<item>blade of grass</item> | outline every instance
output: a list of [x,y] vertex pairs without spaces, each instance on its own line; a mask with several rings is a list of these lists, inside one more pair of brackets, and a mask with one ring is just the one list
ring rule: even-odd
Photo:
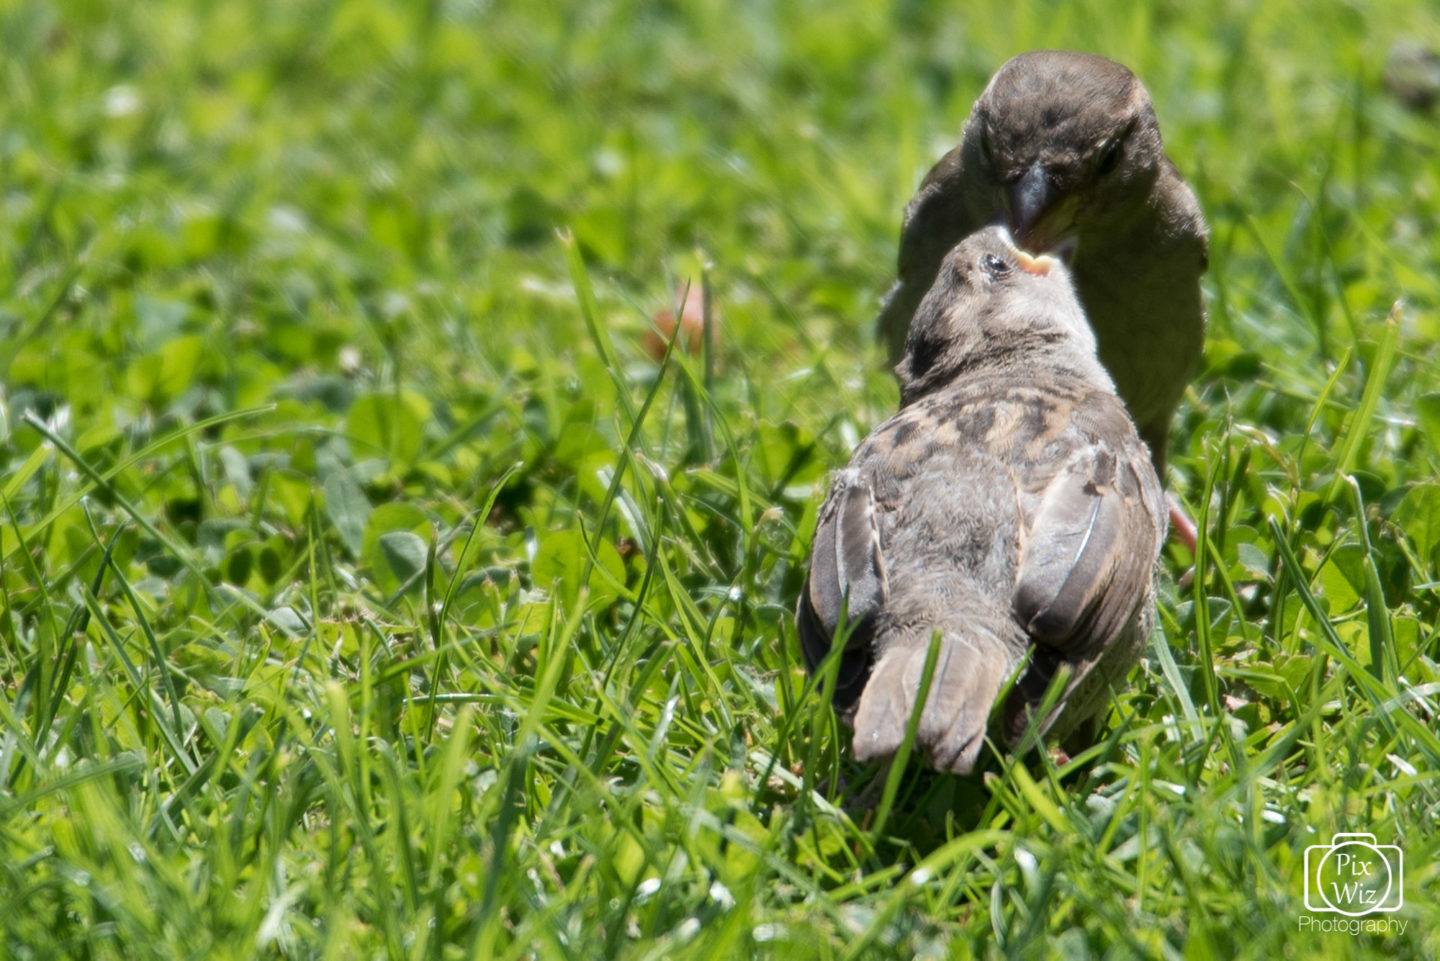
[[943,639],[939,630],[932,632],[927,649],[914,705],[907,721],[904,736],[891,761],[887,772],[880,803],[877,808],[871,831],[875,837],[882,837],[893,807],[901,780],[905,773],[929,695]]
[[1353,472],[1361,446],[1370,429],[1381,395],[1394,364],[1400,328],[1401,304],[1396,300],[1387,316],[1371,363],[1368,367],[1366,380],[1360,401],[1336,450],[1335,459],[1336,475],[1327,494],[1327,501],[1333,501],[1345,475]]

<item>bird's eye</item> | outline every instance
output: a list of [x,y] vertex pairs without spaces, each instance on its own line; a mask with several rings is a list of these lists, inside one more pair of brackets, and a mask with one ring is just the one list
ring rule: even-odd
[[1097,168],[1099,175],[1104,176],[1116,169],[1122,156],[1123,144],[1121,140],[1116,140],[1108,146]]
[[982,268],[993,277],[997,278],[1008,274],[1011,270],[1011,266],[1005,260],[994,254],[987,254],[982,257],[981,264]]

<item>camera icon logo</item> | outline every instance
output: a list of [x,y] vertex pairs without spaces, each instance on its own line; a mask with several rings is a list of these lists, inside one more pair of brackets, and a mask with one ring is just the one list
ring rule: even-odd
[[1403,851],[1396,845],[1377,845],[1374,835],[1362,833],[1336,833],[1329,844],[1307,846],[1304,857],[1305,875],[1304,895],[1306,908],[1313,913],[1336,913],[1352,917],[1358,917],[1377,912],[1393,912],[1403,907]]

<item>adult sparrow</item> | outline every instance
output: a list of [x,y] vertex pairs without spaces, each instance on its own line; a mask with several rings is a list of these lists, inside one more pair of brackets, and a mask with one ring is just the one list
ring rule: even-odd
[[1098,342],[1099,356],[1148,446],[1163,482],[1169,423],[1203,350],[1204,314],[1199,278],[1208,265],[1208,232],[1195,196],[1164,152],[1154,107],[1144,86],[1128,68],[1102,57],[1067,51],[1039,51],[1017,55],[999,68],[975,104],[962,129],[960,143],[933,167],[905,211],[898,261],[898,279],[887,296],[877,324],[894,362],[900,356],[911,322],[945,255],[962,238],[990,223],[1005,223],[1022,249],[1058,252],[1069,264],[1075,288]]

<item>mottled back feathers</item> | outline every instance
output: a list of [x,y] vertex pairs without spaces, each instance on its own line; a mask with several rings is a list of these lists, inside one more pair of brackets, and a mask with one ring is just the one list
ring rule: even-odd
[[[909,354],[901,367],[905,406],[866,438],[837,478],[819,516],[810,571],[797,613],[805,661],[814,670],[829,652],[843,613],[853,625],[833,695],[838,710],[854,724],[854,754],[862,760],[894,753],[915,703],[928,647],[937,631],[941,645],[930,694],[920,718],[918,744],[934,766],[963,773],[972,770],[980,755],[997,694],[1032,654],[1034,677],[1021,677],[1001,715],[1002,737],[1010,742],[1022,732],[1050,677],[1064,663],[1071,673],[1061,699],[1071,699],[1087,683],[1124,675],[1148,629],[1152,571],[1164,531],[1164,500],[1147,452],[1095,355],[1063,268],[1052,262],[1037,265],[1013,250],[1000,230],[986,230],[966,240],[949,257],[921,310],[927,318],[911,344],[932,354],[927,362]],[[1070,727],[1103,704],[1104,684],[1064,714]],[[1126,663],[1097,673],[1096,668],[1118,651]],[[1052,727],[1062,713],[1056,711],[1037,726]]]

